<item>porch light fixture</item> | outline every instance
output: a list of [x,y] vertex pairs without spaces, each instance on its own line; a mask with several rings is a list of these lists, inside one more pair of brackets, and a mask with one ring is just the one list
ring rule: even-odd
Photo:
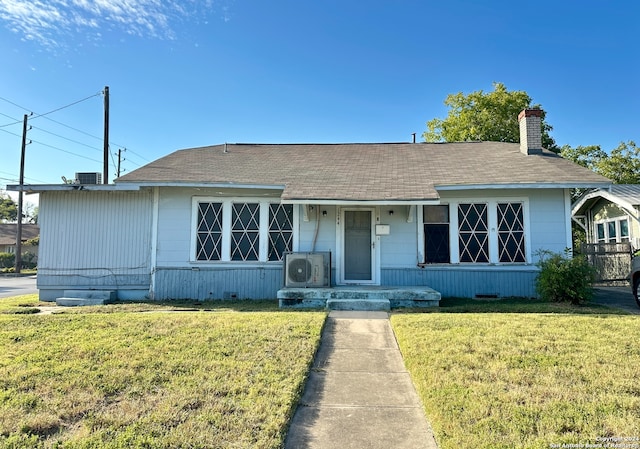
[[394,213],[394,210],[389,210],[388,214],[391,215],[395,214]]
[[322,211],[322,216],[327,216],[327,211],[325,210]]

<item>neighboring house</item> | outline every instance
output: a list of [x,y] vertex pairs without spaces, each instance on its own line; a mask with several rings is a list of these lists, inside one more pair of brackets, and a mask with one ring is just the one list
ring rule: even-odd
[[42,237],[38,283],[41,299],[53,300],[66,289],[115,289],[122,300],[146,297],[157,299],[274,298],[283,284],[283,254],[288,251],[301,252],[324,251],[331,253],[332,285],[428,286],[447,296],[535,296],[536,261],[539,250],[562,251],[571,245],[571,188],[609,188],[611,181],[541,148],[540,110],[528,110],[520,113],[521,144],[495,142],[334,144],[228,144],[177,151],[119,178],[113,185],[26,185],[22,190],[40,193],[39,217]]
[[574,204],[572,208],[572,217],[586,232],[587,243],[614,243],[631,242],[632,249],[640,249],[640,185],[630,184],[614,184],[608,188],[604,188],[586,192]]
[[[16,250],[16,245],[17,223],[0,223],[0,253],[10,253],[15,254]],[[39,236],[40,229],[38,225],[32,224],[22,224],[22,233],[21,237],[22,245],[22,253],[28,252],[37,257],[38,251],[38,246],[30,245],[25,244],[27,241]]]

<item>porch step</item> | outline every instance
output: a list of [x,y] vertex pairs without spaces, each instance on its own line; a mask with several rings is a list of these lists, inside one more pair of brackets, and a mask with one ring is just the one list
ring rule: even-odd
[[389,308],[414,307],[438,307],[441,297],[440,293],[426,286],[393,287],[389,286],[344,286],[328,288],[284,288],[276,292],[280,308],[325,308],[335,310],[389,310]]
[[364,299],[360,300],[356,299],[352,300],[348,299],[329,299],[326,303],[326,308],[329,310],[370,311],[390,311],[390,301],[383,299]]
[[111,302],[117,299],[117,295],[116,291],[108,290],[65,290],[62,297],[56,299],[56,305],[61,306],[79,306],[102,305],[106,303]]

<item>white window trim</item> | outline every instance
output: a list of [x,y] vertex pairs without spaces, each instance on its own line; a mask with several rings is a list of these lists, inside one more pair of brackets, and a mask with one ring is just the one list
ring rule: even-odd
[[[196,196],[192,199],[191,211],[190,248],[189,262],[196,264],[211,265],[225,263],[239,264],[246,266],[257,263],[282,264],[282,261],[268,261],[269,217],[269,204],[280,204],[280,201],[251,197],[226,197]],[[231,243],[232,207],[233,203],[259,203],[259,256],[257,261],[237,261],[231,260]],[[198,208],[198,204],[207,202],[216,203],[222,203],[222,225],[221,260],[196,260]],[[293,228],[292,251],[297,251],[298,234],[297,230],[299,221],[298,214],[299,208],[293,206]]]
[[[628,216],[620,216],[618,217],[594,221],[594,226],[593,230],[594,242],[599,243],[613,243],[615,242],[610,242],[609,230],[608,223],[615,223],[616,233],[616,243],[622,243],[621,228],[621,222],[626,220],[627,226],[628,234],[625,241],[631,241],[631,237],[630,235],[631,231],[630,228],[631,224]],[[598,224],[602,224],[604,228],[604,233],[605,237],[603,242],[598,237]]]
[[[449,206],[450,246],[450,265],[471,265],[475,266],[486,265],[505,265],[510,266],[531,264],[531,231],[529,207],[529,199],[525,197],[494,197],[490,199],[478,198],[462,198],[448,199],[439,204]],[[481,204],[487,204],[488,208],[489,250],[489,262],[460,262],[458,205],[471,203]],[[523,203],[524,240],[525,248],[525,262],[500,262],[499,258],[497,222],[498,218],[497,203]],[[418,218],[420,225],[418,229],[418,255],[420,263],[424,263],[424,218],[420,208],[418,208]]]

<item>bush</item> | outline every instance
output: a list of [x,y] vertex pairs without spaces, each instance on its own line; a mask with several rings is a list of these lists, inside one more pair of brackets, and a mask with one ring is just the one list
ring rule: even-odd
[[542,299],[557,302],[568,302],[575,304],[590,300],[593,296],[593,284],[595,280],[595,270],[584,256],[571,256],[570,250],[566,249],[564,254],[545,251],[539,252],[540,260],[537,264],[540,269],[536,282],[536,289]]
[[22,253],[21,262],[22,260],[22,268],[31,269],[35,268],[37,266],[36,259],[37,261],[35,254],[32,253],[27,251],[27,252]]
[[15,264],[15,255],[11,253],[9,253],[3,252],[5,253],[0,253],[0,268],[6,268],[13,267]]

